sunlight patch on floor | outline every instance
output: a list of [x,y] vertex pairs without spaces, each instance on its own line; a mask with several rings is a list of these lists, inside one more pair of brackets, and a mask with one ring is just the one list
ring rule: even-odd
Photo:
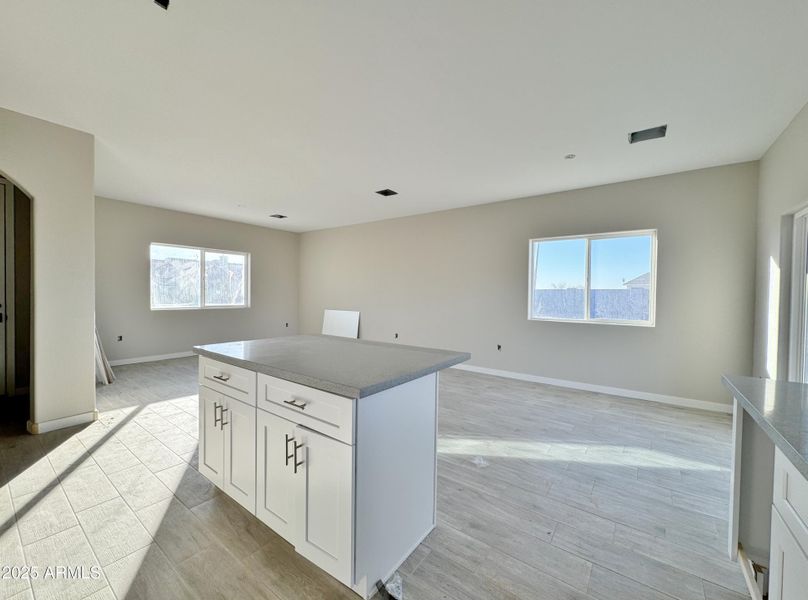
[[508,440],[440,437],[438,441],[438,454],[444,454],[507,458],[546,461],[572,461],[598,465],[683,469],[698,471],[728,471],[725,467],[678,456],[665,452],[640,447],[597,444],[586,444],[566,442],[536,442],[516,440]]
[[[105,471],[111,466],[113,475],[130,468],[146,466],[175,497],[178,491],[194,485],[194,480],[187,475],[195,469],[185,461],[165,469],[150,467],[150,461],[175,454],[177,462],[197,449],[195,420],[199,397],[195,394],[178,394],[146,405],[125,406],[102,412],[97,420],[77,430],[58,442],[49,437],[60,433],[43,434],[42,438],[25,437],[11,455],[7,452],[0,457],[7,481],[0,488],[0,557],[26,565],[20,531],[16,525],[21,518],[37,514],[54,490],[67,490],[68,496],[65,500],[72,503],[69,486],[86,503],[88,486],[100,476],[119,500],[122,496],[120,489],[116,490],[110,482],[114,476]],[[116,592],[126,595],[146,568],[154,540],[150,544],[103,568],[114,570]],[[156,529],[160,528],[171,502],[156,502],[149,519]],[[65,534],[73,525],[27,543],[40,545],[44,539]],[[9,590],[0,585],[0,597],[7,597],[9,591],[16,593],[30,590],[30,584]],[[70,561],[66,548],[55,548],[54,560]],[[138,465],[115,468],[115,462],[125,455]],[[83,510],[94,510],[101,502],[73,514],[81,515]],[[105,466],[103,474],[95,459]],[[58,516],[67,520],[68,514]]]

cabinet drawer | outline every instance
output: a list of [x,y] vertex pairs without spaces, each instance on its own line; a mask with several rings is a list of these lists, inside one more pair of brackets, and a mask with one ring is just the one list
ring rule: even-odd
[[258,407],[333,438],[353,445],[354,437],[354,400],[263,374],[258,373]]
[[246,403],[252,406],[256,406],[256,373],[236,366],[214,360],[204,356],[200,356],[199,369],[199,383],[228,396]]
[[804,550],[808,553],[808,481],[793,465],[779,449],[775,449],[773,503],[788,527]]

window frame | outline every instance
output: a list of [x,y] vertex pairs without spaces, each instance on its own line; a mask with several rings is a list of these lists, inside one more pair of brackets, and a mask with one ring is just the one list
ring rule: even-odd
[[[147,249],[149,266],[149,302],[151,311],[188,311],[234,309],[243,309],[250,308],[251,300],[251,254],[247,252],[228,250],[162,242],[150,242]],[[151,249],[154,245],[166,247],[196,250],[200,252],[200,306],[191,307],[185,306],[161,306],[155,307],[152,303],[152,272]],[[205,257],[207,252],[214,253],[237,255],[243,256],[245,261],[244,303],[237,305],[206,305]]]
[[[528,301],[527,312],[529,321],[537,321],[567,323],[612,325],[638,327],[655,327],[656,321],[657,261],[658,229],[643,229],[591,234],[543,237],[530,239],[528,243],[529,249],[529,272]],[[651,265],[649,295],[649,320],[628,320],[591,318],[590,311],[591,271],[591,242],[595,240],[639,236],[650,236],[651,240],[650,265]],[[586,245],[585,254],[584,307],[584,319],[575,319],[548,317],[538,317],[533,315],[533,300],[535,280],[535,267],[537,242],[559,241],[557,240],[585,240]]]

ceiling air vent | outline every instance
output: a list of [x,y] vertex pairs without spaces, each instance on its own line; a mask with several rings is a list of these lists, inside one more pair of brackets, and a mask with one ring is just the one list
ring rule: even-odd
[[665,137],[667,130],[667,124],[633,132],[629,134],[629,143],[632,144],[639,142]]
[[384,196],[389,196],[396,195],[399,193],[391,189],[384,189],[376,192],[378,194]]

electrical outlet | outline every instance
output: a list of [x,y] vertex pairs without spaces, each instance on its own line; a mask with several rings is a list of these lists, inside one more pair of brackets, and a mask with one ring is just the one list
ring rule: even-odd
[[118,335],[117,337],[117,341],[123,341],[123,337],[122,335]]
[[398,339],[399,338],[399,334],[397,333],[395,333],[394,336],[395,339]]

